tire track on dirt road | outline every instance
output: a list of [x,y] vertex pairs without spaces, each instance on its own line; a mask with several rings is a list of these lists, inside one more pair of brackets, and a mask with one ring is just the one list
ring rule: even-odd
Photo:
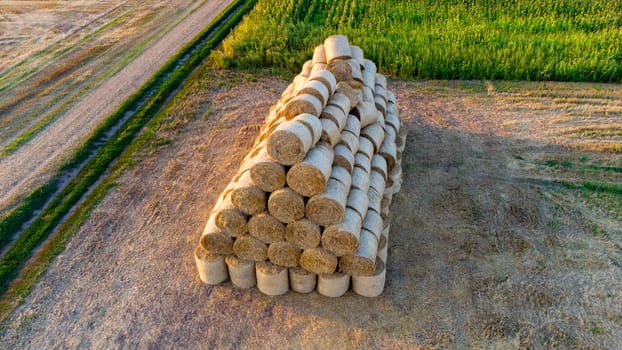
[[70,155],[99,123],[142,85],[174,54],[186,43],[192,39],[232,2],[231,0],[207,2],[140,55],[123,69],[85,97],[45,130],[15,152],[0,161],[0,208],[4,208],[50,178],[59,165]]

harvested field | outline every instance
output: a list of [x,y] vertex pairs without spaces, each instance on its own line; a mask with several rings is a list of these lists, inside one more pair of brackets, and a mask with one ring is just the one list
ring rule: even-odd
[[[307,348],[483,348],[622,348],[622,238],[619,170],[622,166],[622,137],[613,128],[622,115],[622,89],[617,85],[546,83],[430,82],[388,81],[399,101],[408,137],[402,160],[404,183],[393,201],[386,289],[380,297],[368,300],[350,292],[336,299],[290,292],[275,299],[255,290],[236,290],[229,282],[209,288],[199,281],[192,253],[209,212],[256,137],[263,119],[288,83],[272,78],[203,68],[200,79],[189,86],[168,111],[171,123],[163,125],[153,146],[137,156],[137,164],[119,179],[117,187],[105,198],[19,308],[6,321],[0,337],[2,346],[9,348],[98,347],[147,347],[274,348],[288,346]],[[600,191],[591,190],[587,183],[600,184]]]

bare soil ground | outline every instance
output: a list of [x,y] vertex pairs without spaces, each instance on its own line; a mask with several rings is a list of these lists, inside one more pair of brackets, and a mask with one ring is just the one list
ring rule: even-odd
[[170,121],[160,129],[157,142],[138,156],[136,165],[119,179],[118,186],[109,193],[25,301],[8,320],[1,335],[0,347],[11,348],[385,348],[622,348],[622,237],[620,196],[573,190],[559,185],[559,180],[574,181],[593,179],[620,183],[618,173],[602,170],[622,167],[622,154],[594,149],[622,143],[619,132],[572,134],[578,128],[607,129],[605,125],[616,125],[622,113],[622,88],[618,85],[539,83],[429,82],[391,81],[409,134],[403,160],[404,183],[391,208],[393,216],[389,245],[387,283],[383,296],[369,300],[349,292],[342,298],[330,299],[313,292],[305,296],[291,291],[280,297],[268,297],[255,290],[237,290],[228,282],[214,287],[200,284],[191,255],[209,210],[248,150],[268,109],[288,83],[266,77],[255,78],[235,72],[203,72],[202,79],[186,92],[183,103],[170,111]]
[[[153,73],[186,43],[202,30],[228,5],[231,1],[192,1],[188,0],[143,2],[130,0],[110,9],[114,5],[102,1],[96,9],[77,8],[68,18],[61,16],[67,9],[55,2],[11,2],[0,5],[6,15],[7,21],[25,18],[34,21],[40,16],[47,19],[46,14],[52,18],[47,25],[48,31],[54,22],[57,26],[75,17],[77,25],[95,16],[99,20],[90,22],[94,28],[82,24],[83,30],[62,41],[40,55],[49,59],[41,62],[35,50],[37,45],[30,46],[33,70],[39,72],[31,77],[28,69],[16,65],[1,77],[17,81],[8,85],[0,100],[1,145],[18,136],[28,126],[59,108],[62,113],[44,130],[13,153],[0,159],[0,212],[13,204],[30,190],[48,179],[56,168],[86,137],[99,123],[151,77]],[[136,58],[110,77],[109,66],[122,65],[128,52],[139,48]],[[38,32],[35,28],[28,32],[26,23],[21,26],[25,39],[12,44],[28,46]],[[85,35],[91,35],[90,31],[94,31],[93,37],[84,43],[80,42]],[[54,52],[68,50],[69,54],[56,57]],[[75,26],[64,27],[63,33],[70,32]],[[145,36],[154,42],[144,42]]]

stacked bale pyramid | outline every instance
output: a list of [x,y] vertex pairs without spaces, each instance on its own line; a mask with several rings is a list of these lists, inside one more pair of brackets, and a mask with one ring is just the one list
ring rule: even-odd
[[320,294],[332,297],[342,296],[352,285],[353,292],[370,297],[380,295],[384,289],[389,229],[389,206],[393,196],[401,187],[401,157],[406,135],[402,127],[394,94],[387,90],[387,81],[372,61],[364,58],[362,48],[351,46],[344,35],[332,35],[314,50],[313,58],[305,63],[301,72],[282,94],[276,105],[272,107],[259,136],[234,177],[220,196],[210,215],[194,255],[201,280],[209,284],[218,284],[229,278],[235,286],[242,288],[256,287],[267,295],[281,295],[290,288],[296,292],[307,293],[316,289]]

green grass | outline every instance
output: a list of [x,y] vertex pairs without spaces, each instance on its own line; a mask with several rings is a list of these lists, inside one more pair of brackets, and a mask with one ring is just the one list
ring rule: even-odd
[[622,82],[622,0],[596,0],[592,1],[570,0],[515,0],[510,2],[486,0],[472,1],[428,1],[422,0],[394,1],[260,0],[253,11],[224,43],[222,49],[212,56],[213,65],[248,69],[267,68],[297,73],[303,62],[311,57],[314,47],[330,34],[339,33],[347,35],[352,43],[363,48],[366,56],[374,61],[382,73],[404,78],[539,80]]
[[[200,65],[213,49],[254,5],[254,1],[237,1],[233,3],[189,44],[168,61],[158,73],[99,127],[82,147],[75,152],[70,161],[65,164],[61,170],[73,169],[88,159],[90,152],[97,151],[96,155],[85,164],[75,178],[61,190],[25,230],[0,260],[0,295],[3,296],[0,314],[4,315],[13,306],[16,299],[27,294],[37,277],[45,270],[52,258],[62,251],[66,239],[77,230],[88,214],[114,183],[112,179],[130,163],[119,161],[110,175],[95,188],[80,205],[75,206],[88,190],[120,155],[128,148],[144,125],[156,115],[167,100],[196,67]],[[138,108],[133,116],[102,146],[98,148],[98,142],[109,128],[119,121],[124,114],[134,108]],[[60,225],[58,234],[45,241],[74,206],[75,209],[64,223]],[[24,266],[25,262],[32,256],[33,249],[45,242],[34,259]],[[185,54],[193,52],[181,65],[180,60]],[[153,91],[144,105],[138,103]],[[22,276],[16,283],[10,284],[17,276]],[[152,134],[147,130],[145,138]]]

